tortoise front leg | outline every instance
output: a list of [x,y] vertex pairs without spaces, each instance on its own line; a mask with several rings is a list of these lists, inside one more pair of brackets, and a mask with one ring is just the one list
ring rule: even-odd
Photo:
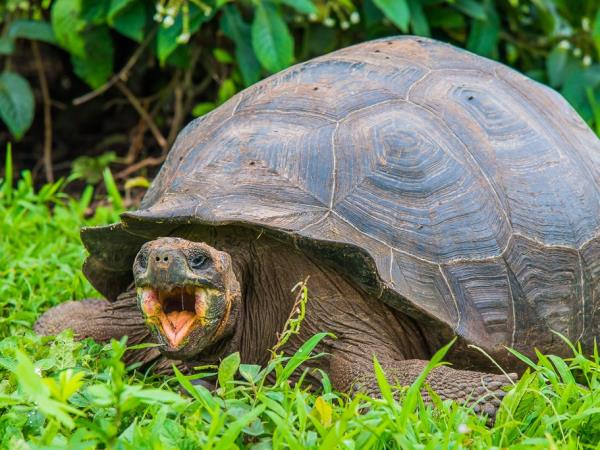
[[[467,370],[460,370],[445,366],[440,366],[432,370],[428,375],[425,382],[442,400],[449,399],[468,405],[472,405],[475,412],[485,414],[493,421],[502,399],[506,394],[504,387],[509,386],[518,378],[514,373],[508,376]],[[362,359],[358,361],[348,358],[348,354],[333,353],[330,365],[330,376],[335,389],[350,392],[360,391],[375,396],[380,395],[379,389],[376,379],[372,360]],[[391,385],[407,386],[411,385],[423,371],[429,362],[425,360],[395,360],[388,358],[378,359]],[[426,403],[430,403],[431,399],[427,390],[422,389],[422,397]]]
[[[128,345],[134,345],[153,342],[152,336],[144,322],[142,315],[137,305],[135,290],[130,290],[120,295],[115,302],[111,303],[106,300],[93,298],[77,301],[71,301],[60,304],[45,312],[38,320],[34,326],[34,331],[41,335],[55,335],[66,329],[72,329],[77,339],[91,338],[100,343],[128,336]],[[182,368],[180,363],[163,357],[155,347],[127,351],[123,359],[129,364],[139,362],[145,365],[154,364],[154,371],[161,373],[170,373],[173,362]]]

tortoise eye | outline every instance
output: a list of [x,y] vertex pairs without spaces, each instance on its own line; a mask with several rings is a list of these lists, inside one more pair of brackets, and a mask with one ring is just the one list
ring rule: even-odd
[[208,258],[204,255],[199,254],[195,254],[191,256],[190,261],[190,265],[192,269],[197,269],[201,268],[204,264]]
[[142,269],[146,269],[147,267],[147,256],[145,252],[139,252],[137,256],[137,262],[138,266]]

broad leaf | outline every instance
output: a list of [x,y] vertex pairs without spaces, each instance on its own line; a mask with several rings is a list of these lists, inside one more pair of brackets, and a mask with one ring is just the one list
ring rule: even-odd
[[457,11],[452,10],[448,9],[443,9],[433,9],[428,12],[429,25],[432,27],[438,27],[446,29],[462,29],[466,27],[466,21],[464,16]]
[[75,73],[89,85],[93,88],[97,88],[107,80],[113,74],[113,57],[114,51],[111,37],[107,27],[103,25],[89,27],[91,18],[98,22],[105,17],[108,11],[108,0],[100,1],[95,3],[90,0],[56,0],[53,4],[51,12],[52,27],[59,45],[70,53]]
[[477,20],[485,21],[487,18],[486,8],[481,1],[471,0],[455,0],[454,7],[462,12],[466,15],[471,17]]
[[229,79],[225,79],[219,88],[217,95],[217,100],[219,104],[222,104],[237,93],[237,89],[233,80]]
[[54,32],[59,45],[69,52],[72,56],[85,57],[85,40],[81,33],[84,29],[86,24],[80,17],[81,11],[81,6],[79,1],[67,0],[57,0],[52,4],[51,15],[51,21]]
[[261,69],[260,63],[257,59],[251,44],[251,34],[250,25],[244,22],[237,8],[232,5],[226,5],[223,10],[220,25],[224,34],[235,43],[235,56],[245,85],[248,86],[256,82],[260,79]]
[[407,0],[372,0],[375,4],[385,15],[391,21],[403,32],[407,32],[411,16],[409,6]]
[[50,23],[44,21],[24,20],[17,20],[12,22],[8,31],[8,37],[13,40],[19,38],[23,38],[33,40],[37,40],[53,44],[58,44]]
[[111,8],[108,13],[107,20],[108,24],[120,33],[140,43],[144,39],[149,17],[147,5],[146,3],[130,0],[113,0],[111,4]]
[[108,22],[118,15],[124,12],[135,3],[139,3],[135,0],[111,0],[107,14]]
[[79,2],[81,5],[81,18],[88,24],[104,24],[105,22],[111,6],[111,0],[75,0],[75,2]]
[[260,3],[256,9],[251,31],[252,37],[252,45],[255,51],[256,55],[262,66],[272,73],[277,72],[289,66],[293,61],[294,41],[285,22],[276,8],[272,4],[266,3]]
[[566,70],[569,57],[569,51],[558,44],[549,54],[546,60],[546,68],[550,85],[556,88],[563,84],[566,74]]
[[240,354],[237,352],[228,356],[222,360],[219,366],[218,373],[218,381],[221,388],[226,389],[228,384],[228,383],[232,381],[240,365]]
[[216,108],[218,106],[213,102],[202,102],[200,103],[199,103],[193,108],[192,113],[195,117],[199,117],[205,114],[206,114]]
[[6,37],[0,37],[0,55],[11,55],[14,51],[15,47],[14,46],[14,42],[10,39]]
[[496,57],[500,30],[500,22],[494,6],[492,3],[488,2],[487,9],[487,20],[474,20],[472,25],[467,44],[467,49],[481,55],[491,57]]
[[25,78],[18,74],[10,72],[3,72],[0,76],[0,117],[4,122],[15,139],[19,140],[29,128],[33,122],[35,106],[34,97],[28,82]]
[[90,30],[83,35],[86,44],[84,56],[72,56],[72,62],[75,73],[89,85],[93,88],[97,88],[107,81],[113,73],[113,59],[114,51],[111,37],[108,28],[104,26],[95,28]]
[[411,16],[410,22],[412,31],[414,34],[422,36],[431,36],[430,28],[421,3],[420,0],[409,0],[409,4]]
[[306,14],[316,14],[318,11],[316,7],[311,0],[280,0],[280,2],[289,6],[297,10],[298,12]]

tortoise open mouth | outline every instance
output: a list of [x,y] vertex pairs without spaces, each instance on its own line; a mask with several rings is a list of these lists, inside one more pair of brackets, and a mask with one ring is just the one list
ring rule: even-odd
[[179,348],[195,327],[204,323],[207,303],[208,292],[207,288],[195,286],[185,286],[181,287],[175,287],[169,290],[161,290],[145,287],[141,289],[141,306],[149,321],[160,325],[164,336],[173,348]]

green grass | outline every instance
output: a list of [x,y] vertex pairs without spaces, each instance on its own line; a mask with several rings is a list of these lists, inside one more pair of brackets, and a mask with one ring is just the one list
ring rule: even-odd
[[[55,338],[39,338],[30,329],[39,313],[62,301],[94,295],[94,291],[79,271],[85,254],[78,235],[81,225],[107,223],[116,219],[116,213],[108,207],[97,208],[93,218],[83,218],[92,196],[89,189],[77,200],[61,194],[61,182],[34,192],[29,174],[25,171],[13,188],[11,166],[7,160],[7,179],[0,186],[0,447],[12,449],[112,448],[127,449],[174,449],[287,448],[310,449],[417,448],[436,449],[459,448],[600,448],[600,356],[596,354],[586,356],[573,347],[574,357],[566,360],[542,354],[503,402],[494,428],[485,427],[485,420],[451,402],[438,402],[436,409],[422,404],[418,384],[402,391],[397,402],[382,372],[375,374],[381,386],[381,400],[360,395],[352,398],[333,392],[325,376],[321,390],[311,394],[303,384],[292,386],[287,381],[293,371],[304,370],[301,363],[307,359],[322,335],[315,336],[292,358],[275,357],[267,368],[241,364],[237,353],[223,360],[218,368],[204,368],[204,372],[217,371],[220,388],[214,393],[190,384],[189,378],[178,373],[175,377],[157,377],[126,366],[120,361],[127,344],[123,341],[103,346],[89,341],[77,342],[66,332]],[[268,373],[275,374],[275,384],[265,382]],[[184,388],[193,395],[182,394]]]

